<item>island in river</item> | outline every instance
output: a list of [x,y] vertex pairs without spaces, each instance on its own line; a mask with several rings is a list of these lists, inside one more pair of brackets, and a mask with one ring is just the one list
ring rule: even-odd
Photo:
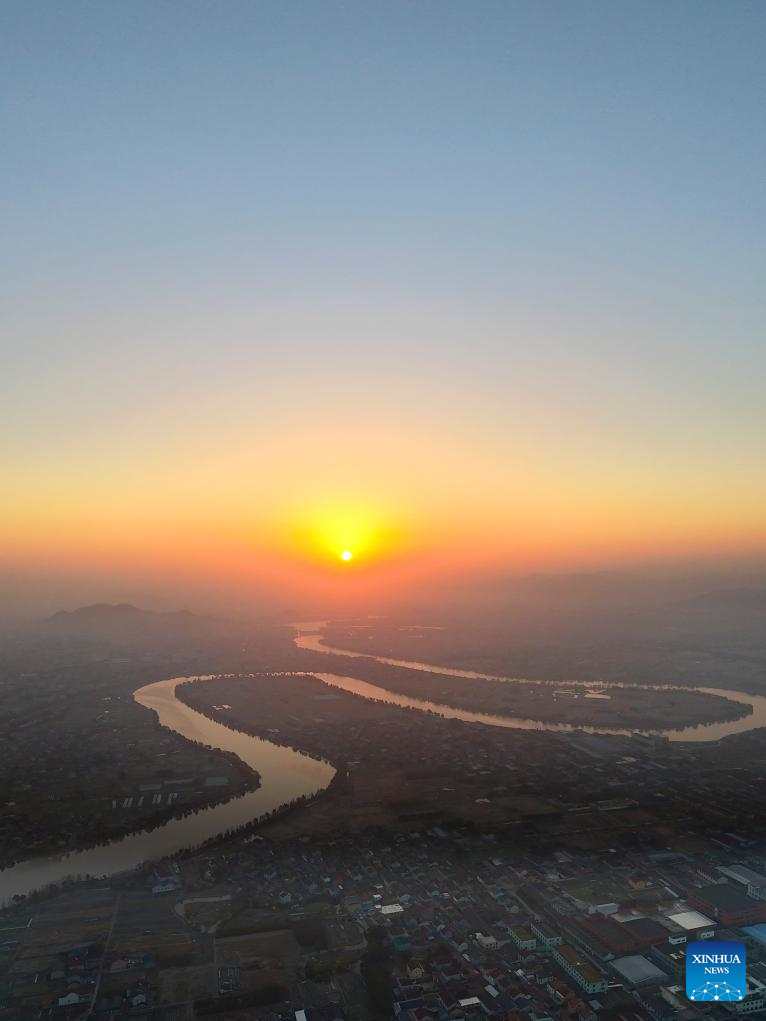
[[550,681],[495,677],[463,671],[422,663],[418,669],[376,656],[365,639],[348,632],[339,640],[337,631],[329,631],[326,640],[319,631],[298,635],[296,641],[303,650],[327,656],[320,669],[364,679],[382,688],[412,698],[478,713],[580,727],[611,728],[646,731],[665,731],[739,719],[752,713],[751,704],[720,694],[675,686],[640,686],[621,683],[570,681]]
[[[514,755],[528,740],[516,732],[537,719],[540,729],[610,727],[615,717],[628,732],[710,723],[710,719],[740,719],[739,731],[760,725],[744,721],[752,707],[748,702],[697,691],[571,685],[452,676],[424,663],[419,669],[366,657],[338,655],[314,635],[290,646],[288,632],[258,647],[263,658],[292,667],[292,673],[268,671],[254,677],[241,677],[251,701],[244,714],[227,695],[226,685],[239,679],[222,677],[210,682],[216,694],[194,708],[231,726],[239,711],[242,730],[262,736],[275,745],[289,744],[345,769],[346,781],[365,793],[366,807],[356,822],[391,821],[390,803],[401,801],[402,790],[415,806],[420,796],[400,770],[409,762],[409,772],[431,769],[442,754],[450,780],[444,791],[454,792],[454,742],[458,738],[475,746],[500,742],[496,750],[508,767],[508,750],[502,739],[482,733],[465,718],[448,722],[438,716],[478,710],[500,726],[511,726]],[[28,821],[35,819],[20,800],[7,806],[13,831],[5,849],[7,864],[36,852],[72,850],[164,821],[168,817],[252,788],[257,782],[256,772],[218,742],[201,740],[218,748],[196,747],[173,729],[160,731],[149,713],[124,697],[132,679],[152,670],[125,657],[108,663],[118,676],[103,664],[78,667],[78,677],[89,677],[91,684],[43,683],[45,675],[25,682],[26,707],[35,713],[43,702],[53,712],[88,712],[94,729],[91,741],[76,725],[62,732],[76,755],[98,751],[107,767],[94,776],[81,805],[98,796],[100,812],[92,814],[85,836],[72,828],[73,817],[62,812],[54,799],[48,807],[69,827],[64,834],[54,830],[55,844],[27,842],[19,855],[19,804]],[[376,705],[357,697],[372,680],[380,686],[367,697],[380,699],[387,692],[412,691],[432,713]],[[241,665],[254,663],[255,650],[229,641],[217,649],[205,648],[205,657],[238,665],[231,649],[236,648]],[[129,790],[102,789],[116,762],[131,763],[122,778]],[[142,743],[129,739],[115,743],[122,719],[134,718]],[[170,752],[176,748],[196,758],[181,770],[169,768]],[[470,799],[471,787],[458,817],[475,818],[484,799]],[[212,820],[209,831],[196,826],[194,843],[220,833]],[[362,751],[370,764],[367,781],[354,765]],[[689,740],[711,740],[726,733],[731,724],[719,723],[720,732],[700,735]],[[433,812],[453,811],[460,800],[449,796],[447,805],[433,808]],[[320,669],[343,667],[342,674],[320,674]],[[201,799],[192,805],[181,796],[186,791]],[[13,716],[25,740],[26,721]],[[300,677],[295,671],[314,669],[315,677]],[[73,780],[59,769],[54,782]],[[157,774],[141,780],[149,766]],[[81,788],[70,782],[73,798]],[[320,808],[334,823],[325,803]],[[167,848],[185,846],[171,840]],[[164,842],[153,845],[168,853]],[[346,824],[342,810],[337,824]]]
[[[481,725],[355,695],[337,684],[354,682],[350,678],[293,674],[222,677],[183,684],[176,695],[195,710],[238,730],[302,749],[337,766],[338,779],[321,799],[306,804],[300,812],[267,822],[258,832],[272,839],[366,831],[371,827],[392,831],[435,825],[501,828],[520,826],[529,845],[556,839],[570,846],[619,846],[623,840],[636,841],[636,826],[647,844],[664,846],[666,830],[681,819],[688,830],[709,828],[711,815],[695,811],[703,790],[711,791],[710,776],[716,777],[716,809],[734,825],[749,825],[725,791],[729,772],[747,792],[757,787],[765,759],[766,731],[761,728],[719,740],[704,741],[704,728],[688,740],[647,737],[636,734],[587,734],[581,731]],[[721,728],[746,726],[750,716]]]

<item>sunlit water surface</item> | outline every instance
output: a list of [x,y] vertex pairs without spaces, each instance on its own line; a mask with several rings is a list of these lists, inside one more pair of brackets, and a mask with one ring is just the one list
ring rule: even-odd
[[[335,768],[301,752],[233,730],[202,715],[176,699],[175,686],[193,678],[181,677],[161,681],[139,688],[134,694],[135,701],[156,713],[161,724],[188,738],[235,754],[260,774],[259,789],[178,819],[172,819],[153,830],[129,835],[98,847],[66,855],[32,858],[0,873],[0,905],[14,897],[78,875],[105,876],[129,870],[146,861],[154,861],[256,820],[302,796],[311,797],[329,785]],[[413,710],[430,712],[452,719],[498,727],[566,733],[575,731],[620,735],[632,734],[634,730],[564,723],[548,723],[532,719],[475,712],[400,694],[356,678],[325,672],[313,674],[324,684],[362,697]],[[589,696],[605,695],[622,684],[581,682],[545,682],[498,676],[425,663],[359,653],[332,647],[321,641],[325,621],[298,624],[295,645],[303,650],[355,659],[368,657],[386,664],[477,681],[549,684],[563,689],[584,688]],[[751,707],[752,713],[735,720],[657,731],[672,741],[707,742],[766,726],[766,697],[731,690],[667,685],[664,689],[714,694]]]

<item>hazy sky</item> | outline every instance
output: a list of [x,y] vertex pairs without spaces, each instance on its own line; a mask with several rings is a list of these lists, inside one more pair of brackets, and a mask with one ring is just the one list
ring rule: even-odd
[[746,2],[225,2],[24,3],[0,9],[0,451],[0,551],[15,578],[76,577],[84,572],[203,575],[238,584],[303,564],[335,561],[336,547],[356,545],[352,571],[389,557],[412,564],[498,564],[521,569],[766,550],[766,258],[766,5]]

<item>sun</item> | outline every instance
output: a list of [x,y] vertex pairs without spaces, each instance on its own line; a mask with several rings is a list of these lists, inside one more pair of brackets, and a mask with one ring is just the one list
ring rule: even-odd
[[[313,507],[310,519],[288,519],[288,527],[294,552],[330,572],[340,570],[342,574],[356,574],[359,569],[364,574],[382,560],[388,559],[399,537],[377,509],[354,501],[350,496],[342,500]],[[279,528],[284,530],[284,523],[280,523]]]

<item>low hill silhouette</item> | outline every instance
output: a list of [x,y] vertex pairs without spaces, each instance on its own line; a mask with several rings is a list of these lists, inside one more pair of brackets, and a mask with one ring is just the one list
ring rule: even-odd
[[185,610],[174,612],[157,612],[141,609],[131,604],[99,603],[69,611],[62,610],[42,622],[40,626],[47,634],[68,637],[108,641],[194,638],[227,630],[231,625],[227,622],[211,616],[198,615]]

